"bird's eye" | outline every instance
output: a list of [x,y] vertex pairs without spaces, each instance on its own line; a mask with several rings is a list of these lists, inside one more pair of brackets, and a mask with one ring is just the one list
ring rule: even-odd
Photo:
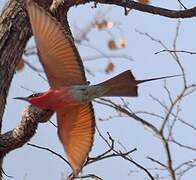
[[86,81],[86,85],[90,85],[90,81]]
[[27,98],[37,97],[41,95],[43,93],[35,93],[31,95]]
[[86,88],[82,88],[79,90],[84,91],[86,90]]

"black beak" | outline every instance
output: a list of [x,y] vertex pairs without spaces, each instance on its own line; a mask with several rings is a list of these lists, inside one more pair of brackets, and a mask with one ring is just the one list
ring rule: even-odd
[[23,100],[28,102],[28,97],[14,97],[13,99]]

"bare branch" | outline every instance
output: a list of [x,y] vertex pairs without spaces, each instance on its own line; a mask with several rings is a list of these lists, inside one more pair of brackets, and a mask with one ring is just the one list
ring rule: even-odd
[[173,52],[178,53],[184,53],[192,55],[196,55],[196,52],[183,50],[174,50],[168,49],[165,49],[155,52],[155,54],[159,54],[163,52],[166,52],[175,53]]
[[[89,174],[85,175],[80,175],[74,178],[75,179],[84,179],[91,178],[97,180],[104,180],[102,178],[94,174]],[[68,179],[67,178],[67,180],[68,180]],[[71,180],[71,179],[70,178],[70,180]]]
[[182,0],[177,0],[181,6],[185,9],[187,9],[185,5],[180,1]]
[[4,155],[9,152],[24,145],[27,141],[28,142],[35,133],[39,122],[46,122],[49,120],[53,113],[53,111],[47,110],[42,110],[33,106],[28,106],[30,107],[25,108],[22,114],[22,118],[20,123],[17,127],[12,130],[1,135],[0,136],[0,155]]
[[[142,4],[138,2],[130,0],[123,1],[121,0],[97,0],[96,3],[109,4],[120,6],[120,7],[125,8],[132,9],[156,15],[164,16],[170,18],[188,18],[195,17],[196,15],[196,7],[190,8],[191,9],[179,10],[171,10],[164,8],[154,6],[150,5]],[[77,0],[76,2],[74,1],[70,1],[70,6],[76,5],[83,4],[90,2],[94,2],[94,0]],[[126,14],[127,16],[127,13]]]
[[33,65],[29,62],[25,60],[24,59],[24,63],[30,68],[34,71],[36,72],[43,73],[44,71],[40,69],[39,69]]
[[164,168],[166,168],[168,167],[159,161],[149,156],[146,158],[150,160],[153,162],[154,162]]
[[27,143],[27,145],[40,149],[45,150],[57,156],[61,159],[67,164],[70,166],[68,167],[71,167],[70,163],[61,155],[52,150],[48,148],[36,145],[31,143]]
[[[114,149],[114,140],[108,132],[109,140],[113,143],[110,145],[106,138],[102,135],[98,129],[99,128],[97,128],[99,135],[106,143],[110,149],[110,150],[114,152],[114,153],[107,155],[105,154],[104,156],[100,157],[99,156],[99,160],[104,159],[111,157],[120,157],[126,160],[131,162],[132,163],[137,167],[142,170],[148,175],[151,180],[154,180],[154,178],[148,170],[138,163],[132,159],[129,155],[133,152],[137,150],[135,147],[133,150],[132,150],[124,152],[118,151]],[[86,164],[89,164],[93,162],[89,161],[92,159],[89,159]],[[94,158],[96,159],[93,159],[93,161],[97,161],[98,159]]]
[[102,58],[107,59],[113,59],[118,58],[127,60],[132,61],[133,61],[133,58],[129,56],[122,54],[105,54],[107,53],[104,54],[91,56],[89,57],[83,57],[83,59],[85,62],[90,61],[96,60],[99,59],[104,59]]
[[188,149],[189,150],[196,151],[196,146],[195,148],[184,144],[183,142],[183,144],[177,141],[173,138],[169,140],[171,141],[169,142],[171,142],[177,145],[182,148]]
[[146,126],[152,130],[154,131],[152,132],[158,133],[158,129],[155,126],[141,118],[132,112],[130,112],[124,108],[123,108],[120,106],[116,104],[108,99],[103,98],[99,98],[99,100],[94,100],[94,102],[105,105],[109,107],[114,108],[114,109],[123,113],[139,122]]
[[167,158],[167,167],[170,175],[172,179],[172,180],[176,180],[176,176],[175,171],[172,164],[173,160],[172,162],[172,157],[168,141],[167,141],[163,135],[161,135],[161,139],[163,143]]

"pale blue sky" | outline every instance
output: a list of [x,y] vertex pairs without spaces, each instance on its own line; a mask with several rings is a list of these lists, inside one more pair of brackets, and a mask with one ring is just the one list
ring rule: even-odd
[[[181,73],[176,63],[167,53],[156,55],[153,53],[163,49],[157,43],[153,42],[146,37],[142,36],[135,32],[135,29],[151,34],[154,38],[161,39],[171,49],[175,32],[175,28],[177,24],[177,20],[152,15],[135,11],[131,11],[128,16],[124,16],[123,9],[111,5],[112,9],[107,15],[111,20],[121,24],[121,29],[123,34],[126,39],[127,46],[124,50],[120,50],[115,54],[125,54],[132,57],[134,61],[125,60],[121,58],[113,60],[116,68],[112,74],[106,75],[101,72],[109,61],[108,59],[104,59],[85,63],[86,67],[90,68],[96,72],[94,77],[87,75],[92,84],[115,75],[127,69],[131,69],[137,79],[142,79],[161,76],[177,74]],[[150,156],[164,162],[164,152],[158,140],[140,124],[129,118],[116,118],[112,120],[103,122],[98,121],[99,116],[103,118],[114,112],[110,109],[96,105],[95,109],[97,121],[97,125],[105,136],[108,130],[114,139],[121,142],[129,149],[138,148],[137,152],[132,154],[132,158],[146,167],[153,167],[153,164],[145,157]],[[24,145],[23,147],[10,153],[6,157],[4,167],[6,174],[13,176],[17,180],[22,179],[26,176],[25,180],[44,179],[51,180],[58,179],[60,180],[61,174],[67,174],[71,171],[64,162],[48,152],[37,149]],[[42,79],[37,74],[27,67],[24,71],[15,75],[10,91],[3,123],[3,130],[4,132],[16,127],[20,120],[22,110],[27,104],[23,102],[12,99],[12,97],[28,95],[31,93],[19,87],[22,85],[27,88],[38,91],[47,89],[48,84]],[[86,173],[94,173],[106,180],[113,179],[133,179],[142,180],[147,176],[143,173],[136,173],[129,175],[130,170],[137,169],[133,165],[119,158],[114,158],[93,164],[83,170]],[[142,84],[139,89],[139,98],[128,98],[130,106],[133,110],[142,110],[164,114],[163,109],[151,100],[148,94],[152,94],[167,103],[169,102],[163,87],[164,81]],[[63,149],[57,138],[56,129],[49,123],[44,124],[40,124],[36,135],[31,139],[31,143],[51,148],[51,149],[64,155]],[[82,29],[94,16],[98,10],[107,10],[109,6],[99,5],[97,9],[92,9],[90,4],[71,9],[69,13],[69,20],[72,30],[75,24]],[[184,50],[196,51],[195,44],[195,29],[196,25],[195,18],[182,20],[177,49]],[[186,121],[196,126],[195,118],[196,114],[195,109],[196,93],[188,97],[181,102],[182,111],[179,115]],[[195,68],[196,66],[195,55],[179,54],[182,63],[185,69],[189,83],[196,83],[196,78]],[[111,37],[105,32],[98,32],[94,29],[89,35],[91,45],[98,48],[104,52],[113,53],[107,49],[107,40]],[[176,138],[189,145],[196,146],[196,144],[193,140],[196,135],[195,132],[178,124],[175,131]],[[189,160],[196,157],[194,153],[172,146],[174,165],[185,160]],[[168,85],[172,90],[172,95],[175,96],[182,86],[182,82],[181,78],[167,80]],[[105,146],[99,138],[95,138],[95,142],[90,156],[95,155],[105,151]],[[154,4],[165,7],[178,9],[178,1],[165,1],[157,0]],[[93,49],[80,46],[78,47],[82,57],[97,54]],[[196,176],[196,171],[193,170],[188,173],[182,179],[194,180]],[[159,119],[152,118],[147,115],[146,119],[156,124],[160,124]],[[112,30],[117,41],[121,35],[117,29]],[[29,59],[33,64],[40,65],[36,56]],[[195,5],[195,0],[190,0],[185,4],[189,7]],[[0,7],[2,7],[5,1],[0,0]],[[53,120],[55,122],[55,115]]]

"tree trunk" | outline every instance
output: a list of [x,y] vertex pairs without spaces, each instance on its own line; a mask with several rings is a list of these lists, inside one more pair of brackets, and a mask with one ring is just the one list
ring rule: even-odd
[[[0,70],[1,68],[0,75],[0,133],[1,131],[4,111],[7,97],[12,79],[15,72],[15,68],[20,59],[22,55],[27,42],[31,36],[31,30],[29,22],[27,16],[25,8],[24,0],[8,0],[2,12],[0,19]],[[53,112],[48,112],[40,110],[38,116],[37,115],[33,117],[29,118],[28,117],[30,113],[23,116],[20,125],[12,130],[0,136],[0,167],[2,170],[2,163],[4,155],[8,152],[16,148],[20,147],[30,139],[34,135],[37,125],[40,121],[40,117],[43,117],[43,112],[46,116],[45,119],[47,120],[51,116]],[[66,16],[66,11],[61,9],[60,11],[56,11],[56,16],[61,17],[59,20],[68,26]],[[52,1],[53,0],[37,0],[37,2],[45,8],[49,9],[48,8]],[[31,114],[33,108],[28,107]],[[16,140],[16,136],[15,138],[16,133],[19,141]],[[53,7],[54,9],[58,7]],[[2,174],[1,171],[0,178]],[[7,150],[3,150],[7,148]],[[14,147],[7,147],[12,146]]]
[[26,44],[30,36],[30,30],[27,19],[23,10],[20,6],[16,1],[12,0],[8,1],[2,13],[0,23],[0,117],[1,119],[0,124],[0,128],[1,130],[2,123],[2,119],[6,102],[6,100],[11,81],[13,77],[15,70],[16,65],[19,61],[21,57]]

